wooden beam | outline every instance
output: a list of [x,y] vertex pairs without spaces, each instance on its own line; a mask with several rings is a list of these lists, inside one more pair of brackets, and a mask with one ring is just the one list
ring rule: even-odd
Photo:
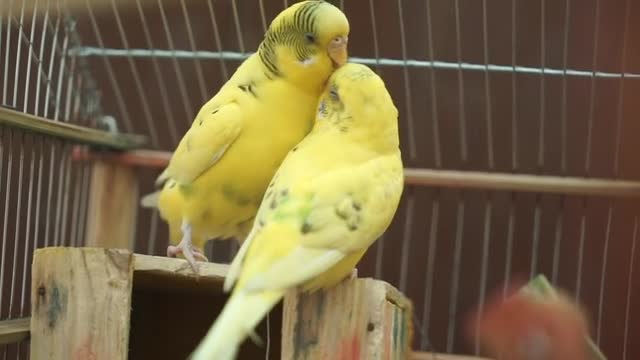
[[112,162],[98,161],[93,164],[87,222],[86,246],[112,248],[133,249],[138,206],[138,179],[135,169]]
[[[640,182],[621,180],[594,178],[550,176],[523,174],[499,173],[411,168],[405,168],[405,181],[407,185],[449,188],[544,193],[551,193],[567,195],[581,195],[631,197],[640,197]],[[164,151],[136,150],[119,153],[108,153],[77,149],[74,153],[74,160],[101,160],[117,162],[129,166],[136,166],[162,169],[166,167],[173,153]]]
[[568,195],[586,195],[632,197],[640,197],[640,182],[619,180],[587,178],[549,176],[518,174],[496,173],[423,169],[405,169],[405,183],[411,185],[451,188],[468,188],[473,189],[541,193],[554,193]]
[[409,357],[412,338],[412,307],[410,301],[390,285],[382,281],[366,278],[364,279],[348,279],[333,288],[310,294],[304,294],[292,291],[285,297],[283,311],[282,360],[303,359],[399,359],[403,360]]
[[146,136],[127,134],[114,134],[109,132],[81,126],[75,125],[60,121],[55,121],[0,106],[0,125],[11,127],[60,138],[74,142],[84,144],[102,146],[118,150],[125,150],[137,148],[143,146],[147,141]]
[[0,345],[15,343],[19,342],[25,339],[29,336],[30,320],[29,318],[20,318],[16,319],[12,319],[0,321]]

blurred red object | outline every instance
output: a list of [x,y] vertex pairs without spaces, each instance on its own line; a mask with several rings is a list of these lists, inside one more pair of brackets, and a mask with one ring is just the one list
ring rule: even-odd
[[491,356],[497,359],[507,360],[587,360],[587,352],[585,337],[588,333],[588,322],[584,311],[564,294],[558,293],[555,297],[548,299],[537,298],[517,291],[520,287],[513,283],[508,287],[506,299],[501,288],[489,297],[481,313],[476,310],[467,320],[467,335],[473,340],[477,339],[483,348]]

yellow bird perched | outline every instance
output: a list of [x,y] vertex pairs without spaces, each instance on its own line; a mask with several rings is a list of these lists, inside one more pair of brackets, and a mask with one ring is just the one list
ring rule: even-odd
[[173,256],[182,253],[196,272],[195,259],[207,261],[200,249],[208,239],[237,237],[242,242],[251,228],[255,215],[268,183],[289,150],[301,140],[311,129],[318,100],[331,73],[346,62],[349,25],[347,18],[337,7],[322,1],[303,1],[287,8],[272,21],[257,52],[244,61],[214,97],[202,106],[191,127],[183,137],[174,153],[168,166],[158,179],[157,184],[165,183],[161,190],[142,199],[142,205],[146,207],[157,206],[161,216],[169,225],[171,242],[179,245],[167,247],[167,256]]
[[235,285],[232,295],[217,320],[193,354],[193,360],[217,359],[221,360],[234,359],[239,347],[252,330],[289,289],[299,287],[306,291],[333,286],[349,275],[369,247],[388,227],[397,209],[403,189],[403,168],[399,146],[397,118],[398,112],[381,78],[364,65],[346,64],[333,74],[321,98],[314,128],[304,140],[290,151],[272,180],[259,208],[253,228],[233,261],[225,283],[225,292]]

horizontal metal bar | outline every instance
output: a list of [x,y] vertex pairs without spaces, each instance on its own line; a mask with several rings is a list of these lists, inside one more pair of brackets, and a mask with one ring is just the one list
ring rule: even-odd
[[[471,171],[439,170],[427,169],[405,168],[405,183],[409,185],[448,188],[466,188],[470,189],[542,193],[551,193],[567,195],[581,195],[631,197],[640,197],[640,182],[632,181],[573,177],[547,176],[522,174],[477,172]],[[142,150],[129,151],[117,154],[113,154],[78,149],[74,150],[74,160],[93,160],[98,159],[114,161],[125,165],[155,168],[166,168],[173,153],[164,151]]]
[[405,169],[405,182],[410,185],[452,188],[469,188],[476,189],[539,193],[551,193],[567,195],[582,195],[628,197],[640,197],[640,182],[634,181],[571,177],[548,176],[520,174],[476,172],[470,171],[436,170],[425,169]]
[[141,135],[125,134],[116,134],[105,131],[59,122],[9,109],[5,107],[0,107],[0,125],[5,126],[22,129],[28,131],[65,139],[73,142],[92,145],[105,146],[113,149],[122,150],[127,150],[141,147],[147,143],[146,137]]
[[[482,71],[512,73],[518,73],[538,75],[565,76],[606,78],[630,78],[635,79],[640,78],[640,74],[632,73],[617,73],[589,70],[559,69],[543,67],[539,68],[535,67],[487,64],[475,64],[463,62],[455,62],[402,59],[350,57],[348,61],[369,65],[404,67],[417,67],[455,70]],[[220,52],[153,49],[125,49],[90,47],[83,46],[71,48],[68,55],[80,57],[116,57],[161,58],[235,60],[242,61],[253,53],[246,53],[227,51]]]
[[20,342],[28,337],[30,332],[30,318],[20,318],[16,319],[4,320],[0,321],[0,345],[2,345]]

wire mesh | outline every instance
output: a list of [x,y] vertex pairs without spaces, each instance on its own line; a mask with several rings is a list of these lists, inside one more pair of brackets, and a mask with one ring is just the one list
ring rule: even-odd
[[[0,320],[28,317],[30,313],[30,286],[32,253],[37,248],[51,246],[78,246],[84,243],[85,216],[87,208],[90,172],[87,164],[71,162],[71,143],[32,133],[0,126],[0,238],[2,242],[0,257]],[[76,23],[52,2],[41,12],[35,12],[26,18],[24,6],[19,2],[12,2],[13,11],[0,14],[0,82],[1,89],[0,98],[2,106],[57,121],[87,126],[96,126],[96,118],[100,113],[98,93],[84,59],[67,56],[68,49],[78,45],[78,35],[74,27]],[[18,344],[0,346],[0,358],[5,359],[28,359],[28,342]]]
[[[640,88],[640,53],[634,48],[640,29],[631,19],[640,13],[640,6],[629,0],[496,1],[372,0],[365,2],[338,2],[351,21],[350,60],[370,65],[383,76],[400,112],[401,140],[405,164],[410,167],[640,180],[634,156],[640,124],[634,119],[640,108],[632,97]],[[466,313],[490,291],[514,277],[542,273],[571,292],[590,310],[595,340],[610,358],[633,359],[640,356],[640,349],[630,335],[640,330],[640,321],[635,313],[640,297],[633,285],[637,231],[637,204],[629,199],[432,188],[408,186],[390,230],[373,246],[359,266],[359,274],[385,279],[406,293],[416,305],[416,349],[479,354],[479,345],[466,343],[461,331]],[[89,124],[101,110],[114,115],[125,131],[149,135],[153,148],[172,150],[191,122],[200,105],[217,91],[244,58],[256,49],[267,24],[288,2],[138,0],[124,8],[115,3],[97,12],[89,2],[73,23],[53,3],[47,13],[37,13],[35,22],[17,16],[2,16],[0,39],[3,104],[46,117]],[[63,159],[59,169],[42,157],[69,158],[66,145],[3,128],[0,194],[7,193],[3,224],[16,224],[13,210],[35,214],[25,222],[39,225],[19,231],[3,226],[3,255],[19,262],[3,261],[3,292],[12,290],[10,278],[26,264],[19,261],[37,241],[82,243],[88,173],[81,168],[64,175],[61,170],[80,166]],[[167,228],[154,211],[139,210],[136,252],[164,254],[167,243]],[[231,242],[209,244],[210,260],[227,261],[237,247]],[[157,170],[140,169],[141,194],[151,191]],[[30,148],[6,144],[37,143],[32,186]],[[31,247],[15,243],[21,237],[32,237]],[[14,204],[20,192],[27,201],[18,208]],[[2,305],[3,319],[10,315],[6,299]],[[65,199],[66,183],[74,191]],[[83,38],[82,44],[72,39],[78,34]],[[86,74],[90,68],[96,84]],[[38,217],[47,210],[52,216]],[[24,76],[32,81],[16,81]]]

